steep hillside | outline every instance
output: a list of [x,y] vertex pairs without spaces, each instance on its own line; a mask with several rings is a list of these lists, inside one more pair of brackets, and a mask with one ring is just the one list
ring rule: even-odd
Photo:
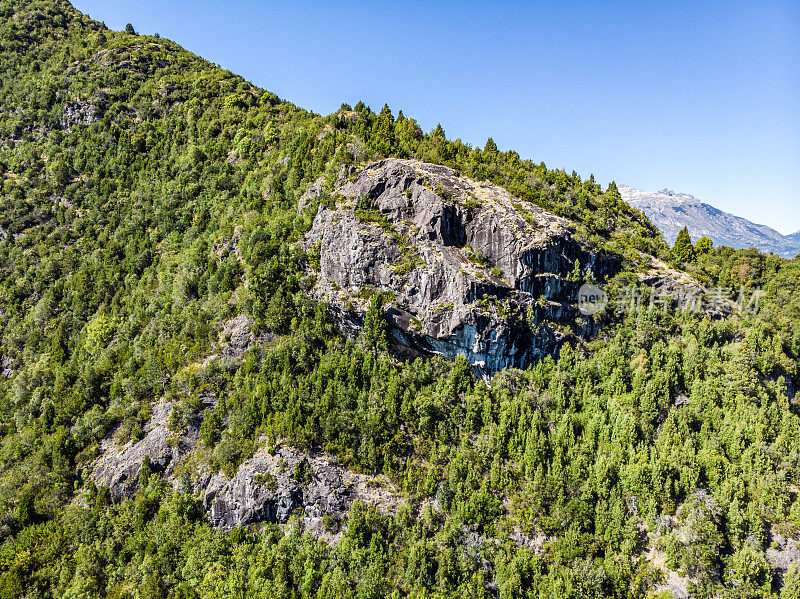
[[[719,289],[712,310],[676,310],[710,289],[659,259],[670,257],[659,232],[643,213],[623,202],[618,190],[499,151],[490,139],[482,149],[447,139],[440,126],[427,134],[402,113],[346,105],[327,117],[302,110],[163,39],[109,30],[58,0],[10,1],[0,6],[0,597],[615,597],[646,597],[666,588],[686,588],[703,597],[798,588],[800,415],[796,403],[800,332],[799,263],[728,248],[711,250],[693,269],[707,287],[760,286],[766,292],[757,312],[732,310],[734,291]],[[578,312],[576,292],[585,283],[602,286],[611,298],[606,309],[587,316]]]
[[645,192],[620,184],[619,189],[624,200],[634,207],[643,211],[660,229],[668,243],[673,244],[682,227],[688,227],[691,237],[696,240],[704,236],[708,237],[717,245],[724,245],[738,249],[754,247],[763,252],[772,252],[787,258],[793,258],[800,253],[800,238],[782,235],[773,229],[764,225],[759,225],[720,210],[688,194],[681,194],[666,190],[656,193]]

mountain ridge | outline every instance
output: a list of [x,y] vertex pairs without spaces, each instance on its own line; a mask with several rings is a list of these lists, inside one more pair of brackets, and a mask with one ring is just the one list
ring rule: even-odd
[[618,185],[620,194],[630,205],[641,210],[658,226],[668,243],[673,244],[679,232],[686,225],[693,240],[705,236],[710,238],[716,246],[724,245],[739,249],[746,249],[752,247],[764,252],[772,252],[786,258],[794,258],[800,251],[800,232],[786,236],[766,225],[758,224],[736,215],[726,212],[687,193],[678,193],[668,189],[663,189],[657,192],[648,192],[625,185]]

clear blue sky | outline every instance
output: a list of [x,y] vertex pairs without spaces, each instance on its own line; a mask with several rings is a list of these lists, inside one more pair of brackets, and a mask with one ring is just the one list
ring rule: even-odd
[[603,185],[612,180],[651,191],[666,187],[691,194],[722,209],[771,226],[786,234],[800,230],[800,2],[444,2],[332,2],[328,3],[185,0],[75,0],[76,7],[117,30],[130,21],[139,33],[158,33],[301,106],[325,114],[361,100],[378,110],[384,103],[416,119],[427,132],[440,121],[449,137],[482,146],[491,135],[501,149],[515,149],[523,156],[587,176],[592,172]]

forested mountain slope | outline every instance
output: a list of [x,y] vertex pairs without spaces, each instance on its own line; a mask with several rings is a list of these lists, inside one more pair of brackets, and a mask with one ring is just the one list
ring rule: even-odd
[[[722,318],[671,310],[609,310],[583,321],[597,324],[588,335],[578,334],[574,320],[557,328],[564,348],[482,380],[467,359],[398,355],[392,343],[391,310],[404,296],[351,290],[355,328],[348,330],[347,307],[318,292],[328,263],[313,219],[351,213],[365,230],[413,251],[415,230],[380,203],[403,196],[378,194],[350,207],[344,192],[382,158],[447,167],[447,180],[484,182],[525,235],[533,235],[544,220],[563,223],[572,271],[548,258],[519,267],[523,276],[552,273],[554,282],[519,290],[546,315],[560,290],[599,280],[578,256],[612,256],[619,264],[602,282],[612,294],[639,282],[656,257],[671,257],[660,235],[644,215],[623,202],[616,191],[498,150],[490,139],[482,150],[448,139],[440,127],[425,135],[411,118],[357,105],[324,117],[302,110],[160,38],[107,30],[61,1],[0,3],[0,433],[0,597],[408,597],[645,596],[654,590],[691,588],[698,596],[798,594],[797,548],[800,421],[794,396],[800,341],[800,263],[757,254],[712,248],[697,264],[680,264],[706,285],[764,287],[759,311]],[[470,298],[472,311],[512,286],[511,256],[456,247],[469,281],[491,293]],[[442,203],[480,217],[487,205],[431,186]],[[402,252],[392,275],[409,278],[420,262]],[[419,329],[433,335],[433,321],[422,314]],[[511,320],[500,301],[484,308]]]

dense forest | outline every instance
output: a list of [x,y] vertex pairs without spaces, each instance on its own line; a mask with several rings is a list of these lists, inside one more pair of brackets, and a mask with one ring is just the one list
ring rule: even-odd
[[[2,0],[0,8],[0,597],[465,597],[644,597],[662,593],[667,571],[685,580],[696,597],[800,597],[800,569],[776,565],[772,556],[797,539],[800,522],[800,413],[795,396],[800,352],[800,262],[681,238],[670,249],[647,218],[621,200],[613,183],[606,187],[499,150],[491,139],[482,149],[448,139],[440,126],[425,134],[411,117],[358,103],[324,117],[301,109],[159,37],[110,30],[59,0]],[[680,310],[609,311],[600,334],[524,370],[507,369],[488,380],[476,377],[464,359],[397,358],[377,302],[358,338],[345,338],[324,306],[307,297],[314,255],[298,243],[313,221],[319,199],[297,210],[304,192],[317,179],[332,182],[341,168],[391,156],[420,159],[505,187],[517,198],[572,221],[581,244],[620,255],[625,266],[611,284],[619,289],[635,279],[642,254],[660,258],[712,289],[763,289],[758,309],[721,317]],[[211,526],[192,492],[143,466],[136,495],[119,502],[87,475],[107,436],[121,443],[142,438],[155,401],[168,397],[177,404],[170,423],[177,431],[197,415],[204,392],[220,398],[203,422],[200,441],[208,464],[231,475],[262,441],[330,454],[353,471],[388,477],[408,499],[392,515],[357,501],[348,514],[339,543],[331,545],[289,524],[264,523],[225,531]],[[239,369],[203,366],[226,320],[243,313],[274,340],[250,350]]]

